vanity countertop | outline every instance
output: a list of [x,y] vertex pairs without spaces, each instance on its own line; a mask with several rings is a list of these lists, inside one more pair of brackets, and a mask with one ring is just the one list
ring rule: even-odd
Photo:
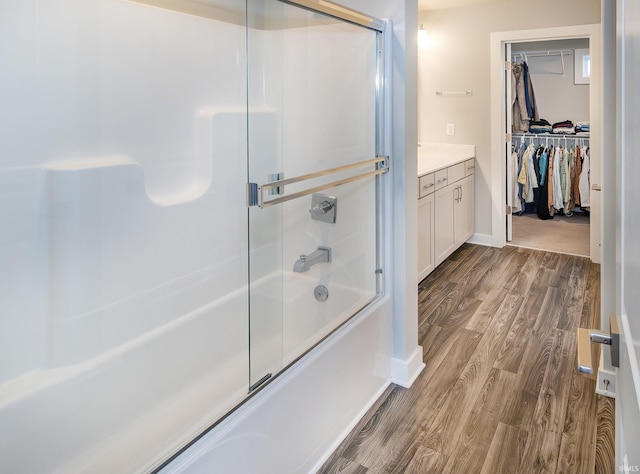
[[417,165],[418,177],[422,176],[459,163],[475,157],[475,145],[452,144],[436,143],[426,143],[418,148],[418,161]]

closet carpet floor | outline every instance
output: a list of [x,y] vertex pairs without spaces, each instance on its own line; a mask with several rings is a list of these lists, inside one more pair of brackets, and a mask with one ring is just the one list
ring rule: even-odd
[[514,247],[500,249],[465,244],[419,284],[419,342],[423,348],[426,367],[410,389],[391,385],[321,468],[320,473],[488,473],[614,473],[614,409],[612,400],[595,394],[595,381],[578,373],[576,369],[576,328],[596,326],[600,304],[600,267],[586,258]]
[[522,247],[583,256],[590,256],[589,218],[582,213],[576,213],[570,217],[556,215],[553,219],[545,220],[539,219],[536,214],[513,215],[513,240],[508,244]]

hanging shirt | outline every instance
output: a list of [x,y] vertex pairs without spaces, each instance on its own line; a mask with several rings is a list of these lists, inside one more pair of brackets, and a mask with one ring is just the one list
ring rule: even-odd
[[525,97],[527,113],[530,120],[538,121],[540,118],[538,112],[533,86],[527,63],[523,61],[522,65],[524,82],[525,82]]
[[576,149],[574,148],[569,151],[569,164],[568,185],[569,189],[568,190],[569,199],[565,204],[565,212],[570,212],[572,213],[575,208],[575,203],[573,190],[576,176],[576,168],[575,164],[576,158]]
[[520,196],[520,192],[518,180],[519,162],[518,153],[514,150],[511,155],[511,159],[510,163],[513,180],[511,186],[510,204],[512,208],[512,212],[521,212],[522,208]]
[[548,200],[549,212],[550,216],[554,216],[554,161],[556,149],[552,146],[550,150],[548,162],[548,176],[547,174]]
[[512,79],[511,83],[512,95],[512,110],[513,132],[527,132],[529,128],[529,116],[527,110],[525,96],[525,91],[526,85],[522,65],[515,62],[512,66]]
[[531,203],[535,201],[534,189],[538,187],[537,175],[536,174],[534,162],[535,154],[536,150],[535,145],[531,144],[528,149],[529,153],[526,163],[527,175],[528,186],[527,191],[525,198],[525,203]]
[[584,208],[590,208],[590,166],[589,147],[584,150],[583,156],[582,167],[580,175],[579,186],[581,205]]
[[574,176],[572,180],[572,196],[573,202],[575,206],[580,206],[581,202],[579,184],[582,167],[582,158],[583,150],[580,146],[576,146],[575,151],[575,171]]
[[563,148],[557,148],[555,152],[554,158],[553,169],[553,207],[557,210],[563,209],[564,205],[563,201],[562,184],[561,176],[562,172],[561,158],[563,155]]
[[568,206],[570,199],[570,189],[571,189],[569,164],[570,156],[569,150],[564,148],[562,153],[561,164],[561,184],[563,205],[562,207],[566,209]]
[[518,183],[522,185],[522,196],[524,199],[527,193],[529,185],[528,180],[527,164],[528,158],[531,152],[531,145],[526,148],[524,152],[520,161],[520,167],[518,175],[518,180],[517,178]]
[[539,182],[540,186],[536,203],[536,211],[539,218],[545,220],[553,218],[553,216],[550,212],[549,207],[549,196],[548,189],[549,183],[547,165],[549,153],[549,149],[544,148],[540,155],[539,162],[540,178]]
[[548,159],[550,150],[546,147],[540,157],[539,164],[541,178],[540,181],[540,186],[544,186],[546,179],[548,164]]

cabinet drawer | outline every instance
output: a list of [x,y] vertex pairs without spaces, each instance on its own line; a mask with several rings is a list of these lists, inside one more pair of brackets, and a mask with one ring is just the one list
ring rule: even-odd
[[465,176],[468,176],[475,173],[475,159],[471,159],[466,161],[465,160],[464,166],[465,164]]
[[435,180],[434,173],[430,173],[419,178],[419,199],[433,192],[435,188]]
[[461,179],[465,177],[465,162],[459,163],[448,168],[448,183],[450,184]]
[[447,186],[448,182],[448,176],[447,169],[441,169],[443,170],[436,171],[435,174],[435,189],[437,190]]

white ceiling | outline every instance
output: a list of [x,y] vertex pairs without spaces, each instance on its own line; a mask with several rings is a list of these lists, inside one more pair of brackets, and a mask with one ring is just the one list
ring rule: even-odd
[[438,9],[453,8],[465,6],[482,4],[491,2],[493,0],[418,0],[418,8],[420,11],[425,10],[433,10]]

